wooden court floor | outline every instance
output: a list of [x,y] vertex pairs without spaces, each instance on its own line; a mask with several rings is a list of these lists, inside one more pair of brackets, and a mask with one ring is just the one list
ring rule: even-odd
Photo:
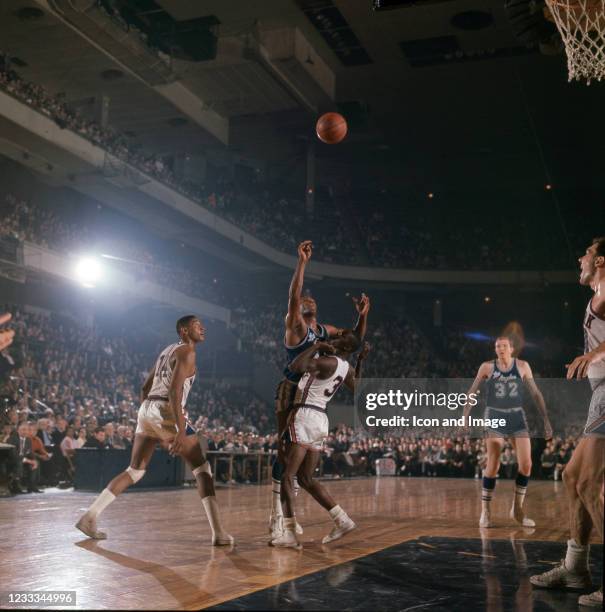
[[[25,590],[76,590],[78,609],[197,609],[210,606],[369,554],[393,545],[427,535],[479,539],[480,480],[377,478],[372,479],[327,481],[326,485],[335,498],[358,524],[358,529],[331,545],[323,546],[320,540],[332,526],[326,513],[304,491],[298,496],[299,520],[304,528],[303,551],[275,549],[267,545],[270,486],[242,486],[221,489],[216,493],[228,529],[238,542],[232,550],[209,547],[210,533],[199,497],[194,489],[127,493],[117,499],[103,514],[98,525],[108,532],[108,539],[98,543],[86,539],[72,526],[94,497],[93,493],[59,492],[0,499],[0,591]],[[507,519],[514,481],[502,481],[497,484],[492,511],[499,525],[488,531],[490,539],[514,538],[565,542],[568,536],[567,510],[563,483],[541,481],[531,482],[526,504],[527,514],[537,522],[536,530],[526,530]],[[4,600],[0,608],[9,607]]]

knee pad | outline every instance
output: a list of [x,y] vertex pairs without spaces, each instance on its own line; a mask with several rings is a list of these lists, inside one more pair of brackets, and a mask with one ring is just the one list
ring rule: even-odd
[[272,479],[276,481],[281,481],[283,475],[284,469],[284,467],[282,463],[276,458],[273,464],[272,469]]
[[202,465],[192,470],[192,473],[195,477],[200,474],[205,473],[207,473],[212,479],[212,471],[210,465],[208,461],[205,461]]
[[127,467],[126,471],[134,483],[137,483],[144,475],[146,470],[138,470],[131,467]]

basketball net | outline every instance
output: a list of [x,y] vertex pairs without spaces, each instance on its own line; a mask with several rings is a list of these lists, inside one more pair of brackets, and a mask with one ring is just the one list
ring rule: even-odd
[[565,45],[568,63],[569,81],[585,79],[589,85],[592,80],[601,81],[605,76],[605,0],[545,0],[550,12],[549,16],[556,25]]

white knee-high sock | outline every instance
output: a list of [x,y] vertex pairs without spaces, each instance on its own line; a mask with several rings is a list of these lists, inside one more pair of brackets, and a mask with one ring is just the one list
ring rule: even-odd
[[348,516],[344,510],[338,505],[329,510],[329,514],[333,521],[338,524],[338,522],[348,518]]
[[88,509],[86,513],[96,519],[103,511],[106,507],[116,499],[116,497],[109,489],[105,488],[101,493],[95,500]]
[[585,572],[589,571],[588,563],[590,546],[578,544],[573,538],[567,541],[567,549],[565,561],[565,566],[569,571],[576,572]]
[[225,533],[221,524],[220,515],[218,504],[215,496],[208,496],[201,499],[211,528],[213,537],[216,535],[221,535]]
[[519,510],[522,509],[527,491],[528,481],[529,483],[529,477],[522,474],[518,474],[515,483],[515,489],[513,501],[513,507]]
[[272,517],[277,518],[283,516],[283,513],[281,501],[281,482],[277,480],[273,479],[272,482]]

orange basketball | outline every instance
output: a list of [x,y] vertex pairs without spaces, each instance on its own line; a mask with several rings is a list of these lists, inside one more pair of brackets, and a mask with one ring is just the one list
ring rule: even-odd
[[336,144],[340,142],[345,138],[348,129],[346,120],[341,114],[334,112],[327,112],[318,119],[316,126],[316,132],[319,139],[326,144]]

